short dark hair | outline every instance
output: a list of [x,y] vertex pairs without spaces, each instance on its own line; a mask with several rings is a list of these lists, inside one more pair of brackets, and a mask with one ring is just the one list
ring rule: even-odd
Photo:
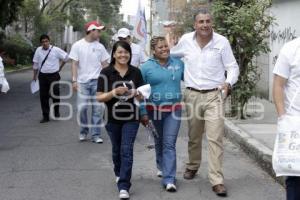
[[162,41],[166,41],[166,38],[162,36],[155,36],[151,39],[150,43],[151,49],[154,50],[156,45],[158,44],[158,42]]
[[194,22],[199,14],[205,14],[203,15],[208,14],[211,16],[212,19],[212,14],[209,8],[207,7],[202,7],[198,9],[194,14]]
[[47,39],[50,41],[50,37],[46,34],[44,34],[40,36],[40,42],[42,42],[42,40]]
[[114,54],[116,51],[118,47],[122,47],[123,48],[127,51],[129,52],[130,56],[130,58],[127,64],[130,66],[132,55],[132,51],[130,46],[127,42],[123,41],[117,41],[113,46],[111,55],[111,59],[110,66],[111,66],[115,65],[115,61]]

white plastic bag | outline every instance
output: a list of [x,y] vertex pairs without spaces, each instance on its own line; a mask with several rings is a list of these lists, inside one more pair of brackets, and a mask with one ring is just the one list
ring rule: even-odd
[[33,94],[39,91],[40,87],[39,89],[39,80],[32,80],[32,81],[30,85],[31,93]]
[[10,88],[8,83],[6,79],[7,78],[2,78],[1,85],[2,85],[1,90],[1,92],[6,93],[8,92]]
[[277,134],[274,149],[272,160],[274,170],[277,176],[300,176],[300,116],[284,115],[278,121]]
[[[141,87],[137,88],[137,91],[141,94],[142,94],[145,99],[149,99],[149,98],[151,94],[151,88],[150,84],[145,84],[147,85],[139,86]],[[134,100],[135,105],[140,106],[140,103],[135,97]]]

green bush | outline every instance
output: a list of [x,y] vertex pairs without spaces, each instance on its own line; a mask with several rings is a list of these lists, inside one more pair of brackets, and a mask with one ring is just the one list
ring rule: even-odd
[[0,44],[0,49],[2,49],[5,53],[7,55],[11,58],[15,60],[15,64],[19,64],[23,65],[28,64],[32,62],[33,50],[33,48],[30,43],[23,38],[23,37],[18,34],[12,36],[4,39],[2,44]]
[[273,24],[275,19],[270,15],[269,10],[272,5],[272,0],[246,0],[242,1],[230,0],[213,0],[212,9],[214,16],[214,22],[215,26],[214,30],[228,38],[231,44],[236,59],[240,67],[240,73],[238,82],[235,85],[232,95],[232,112],[233,116],[239,116],[243,119],[246,118],[244,111],[244,109],[250,98],[256,94],[256,85],[259,80],[261,71],[259,69],[255,61],[256,57],[264,53],[268,53],[270,49],[269,48],[268,40],[270,32],[269,31],[269,27]]

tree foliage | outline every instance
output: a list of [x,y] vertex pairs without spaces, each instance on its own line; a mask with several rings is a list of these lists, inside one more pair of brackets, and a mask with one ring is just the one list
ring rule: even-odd
[[66,24],[72,25],[74,31],[84,31],[83,28],[86,21],[98,19],[103,22],[107,25],[112,24],[115,18],[119,18],[119,8],[121,4],[121,0],[41,0],[24,0],[24,7],[20,15],[20,21],[22,21],[25,31],[30,37],[33,41],[36,46],[39,42],[38,39],[39,35],[43,33],[48,33],[54,35],[58,38],[62,39],[64,30]]
[[3,29],[5,29],[6,26],[10,24],[15,20],[17,19],[18,13],[19,12],[21,5],[22,7],[23,0],[0,0],[0,6],[1,4],[0,11],[0,27]]
[[272,0],[239,0],[241,1],[233,0],[215,0],[212,5],[212,9],[214,17],[215,30],[228,38],[232,46],[234,54],[240,67],[240,74],[239,79],[234,88],[232,96],[233,113],[239,115],[242,119],[245,118],[243,110],[248,101],[255,93],[256,89],[256,85],[260,77],[260,72],[254,58],[270,51],[267,38],[269,37],[269,27],[274,22],[274,18],[270,16],[269,9],[272,5]]

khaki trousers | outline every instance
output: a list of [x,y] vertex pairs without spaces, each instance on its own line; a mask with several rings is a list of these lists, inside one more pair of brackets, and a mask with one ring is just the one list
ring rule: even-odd
[[188,134],[189,138],[188,147],[188,153],[189,159],[187,163],[187,168],[191,170],[198,170],[200,166],[202,157],[202,137],[205,131],[207,137],[208,145],[208,174],[209,180],[213,186],[219,184],[224,184],[224,178],[222,170],[223,153],[224,151],[223,147],[224,129],[224,102],[221,97],[220,91],[214,91],[206,93],[202,93],[186,89],[184,95],[184,99],[186,106],[187,115],[188,119],[188,125],[189,129]]

